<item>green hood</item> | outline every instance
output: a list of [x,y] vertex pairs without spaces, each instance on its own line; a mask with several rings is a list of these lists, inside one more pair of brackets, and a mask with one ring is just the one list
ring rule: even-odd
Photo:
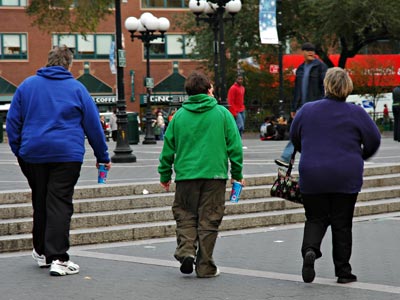
[[217,105],[217,100],[213,97],[209,96],[205,94],[198,94],[196,95],[190,96],[187,100],[183,102],[182,107],[187,110],[193,112],[202,112],[207,111],[211,109]]

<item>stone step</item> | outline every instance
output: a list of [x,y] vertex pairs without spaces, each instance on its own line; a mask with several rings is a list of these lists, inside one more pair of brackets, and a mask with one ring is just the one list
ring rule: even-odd
[[[75,200],[82,199],[96,198],[111,197],[119,197],[137,195],[143,195],[143,191],[146,190],[151,194],[165,193],[163,189],[158,183],[150,182],[142,182],[144,183],[94,185],[75,188],[74,197]],[[30,190],[12,190],[8,191],[0,191],[0,204],[30,203],[31,199],[31,195]],[[400,164],[382,164],[378,165],[374,164],[365,164],[364,177],[377,176],[379,180],[379,175],[400,174]],[[268,185],[272,184],[277,174],[264,174],[260,175],[246,176],[246,185],[247,187],[255,185]],[[171,192],[174,192],[174,183],[171,186]],[[230,185],[228,181],[228,186]]]
[[[74,198],[74,209],[75,213],[107,211],[129,209],[152,207],[167,206],[172,205],[174,194],[161,191],[157,194],[139,195],[125,195],[119,196],[92,198]],[[249,184],[242,190],[241,200],[259,198],[269,196],[269,192],[273,181],[273,177],[262,176],[252,177]],[[27,202],[21,202],[0,204],[0,219],[20,218],[32,216],[32,209],[30,200]],[[395,174],[391,174],[367,176],[364,179],[363,189],[371,187],[380,187],[396,185],[400,185],[400,173]],[[229,185],[226,194],[226,199],[229,199],[230,189]],[[20,192],[24,197],[26,192]],[[375,192],[372,197],[377,197]],[[394,198],[394,195],[389,196]]]
[[[71,245],[78,245],[126,241],[173,236],[175,232],[175,223],[172,216],[171,207],[174,196],[174,184],[170,192],[165,192],[157,182],[122,185],[96,185],[89,187],[77,187],[74,194],[74,213],[71,225]],[[266,174],[246,178],[246,187],[242,190],[241,201],[237,204],[232,204],[227,200],[224,220],[221,226],[221,230],[232,230],[304,222],[304,212],[302,207],[287,201],[269,196],[271,186],[275,178],[276,174]],[[360,216],[400,211],[400,165],[369,165],[365,167],[363,188],[359,195],[355,215]],[[30,191],[7,191],[0,193],[0,252],[27,250],[31,249],[32,210],[30,201]],[[229,200],[230,188],[229,182],[225,198]],[[142,190],[147,190],[149,194],[144,194]]]
[[[71,223],[71,229],[121,225],[128,224],[163,221],[173,220],[170,204],[165,206],[119,210],[111,211],[85,212],[77,212],[73,215]],[[259,212],[276,211],[294,208],[299,206],[288,201],[283,200],[279,198],[267,197],[268,198],[249,199],[241,200],[238,204],[233,204],[228,201],[226,203],[225,216]],[[32,216],[20,218],[0,219],[0,235],[9,235],[29,233],[32,229]],[[378,199],[386,199],[396,197],[400,198],[400,186],[393,186],[391,187],[383,187],[364,189],[359,196],[359,202],[371,202]],[[390,211],[396,211],[397,207],[393,207]]]
[[[82,245],[117,242],[156,238],[170,237],[175,235],[175,222],[171,220],[158,222],[130,224],[124,225],[74,229],[71,230],[71,245]],[[304,221],[304,209],[301,207],[290,209],[264,212],[250,213],[235,215],[229,215],[225,216],[220,228],[222,231],[271,226],[299,223]],[[357,203],[355,212],[355,216],[361,216],[373,214],[389,213],[394,207],[398,212],[400,209],[400,197],[393,199],[388,199]],[[32,241],[31,234],[22,234],[18,235],[0,236],[0,252],[9,252],[27,250],[32,249]]]

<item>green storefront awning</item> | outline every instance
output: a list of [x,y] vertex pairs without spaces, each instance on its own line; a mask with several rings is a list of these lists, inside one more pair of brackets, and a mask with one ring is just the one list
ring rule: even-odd
[[112,88],[92,75],[90,74],[84,74],[78,78],[76,79],[79,81],[86,87],[90,94],[103,94],[112,93]]
[[176,94],[181,93],[185,93],[184,85],[185,83],[186,78],[180,74],[179,75],[178,64],[174,62],[173,73],[154,87],[153,92],[154,93],[172,93]]
[[4,78],[0,77],[0,103],[2,104],[7,103],[11,103],[13,96],[17,88],[17,87],[12,84],[6,80]]

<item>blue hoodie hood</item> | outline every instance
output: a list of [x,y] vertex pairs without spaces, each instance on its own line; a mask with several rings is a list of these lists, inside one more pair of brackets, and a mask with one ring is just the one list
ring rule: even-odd
[[72,74],[62,66],[52,66],[39,69],[36,75],[29,77],[22,82],[15,93],[8,112],[6,128],[10,145],[14,154],[29,163],[70,162],[82,162],[85,151],[85,136],[93,149],[98,162],[110,162],[104,134],[99,119],[98,110],[92,98],[83,84],[73,78]]
[[64,80],[65,79],[73,78],[72,74],[66,69],[64,67],[60,66],[53,66],[49,67],[45,67],[41,68],[37,71],[37,75],[40,76],[50,79]]

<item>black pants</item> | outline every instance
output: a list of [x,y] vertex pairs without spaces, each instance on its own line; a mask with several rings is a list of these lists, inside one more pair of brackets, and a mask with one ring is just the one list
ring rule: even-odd
[[393,127],[394,139],[395,141],[399,141],[400,143],[400,106],[393,106],[392,108],[394,119],[394,129]]
[[36,164],[28,163],[19,158],[18,160],[21,170],[27,179],[32,192],[33,220],[33,228],[32,232],[33,238],[33,246],[37,253],[46,256],[47,264],[57,259],[64,261],[70,260],[67,252],[69,248],[69,234],[71,218],[73,213],[73,206],[72,199],[74,191],[74,187],[79,177],[81,168],[81,162],[51,163],[46,163]]
[[348,275],[351,271],[350,259],[352,250],[352,222],[354,209],[358,194],[321,194],[311,195],[303,194],[304,205],[306,217],[303,240],[302,251],[303,258],[306,250],[310,248],[314,250],[318,259],[322,254],[320,248],[322,240],[326,232],[328,226],[331,225],[332,237],[332,252],[335,269],[335,275],[339,277]]
[[115,143],[117,140],[117,136],[118,130],[113,130],[112,133],[112,139]]

